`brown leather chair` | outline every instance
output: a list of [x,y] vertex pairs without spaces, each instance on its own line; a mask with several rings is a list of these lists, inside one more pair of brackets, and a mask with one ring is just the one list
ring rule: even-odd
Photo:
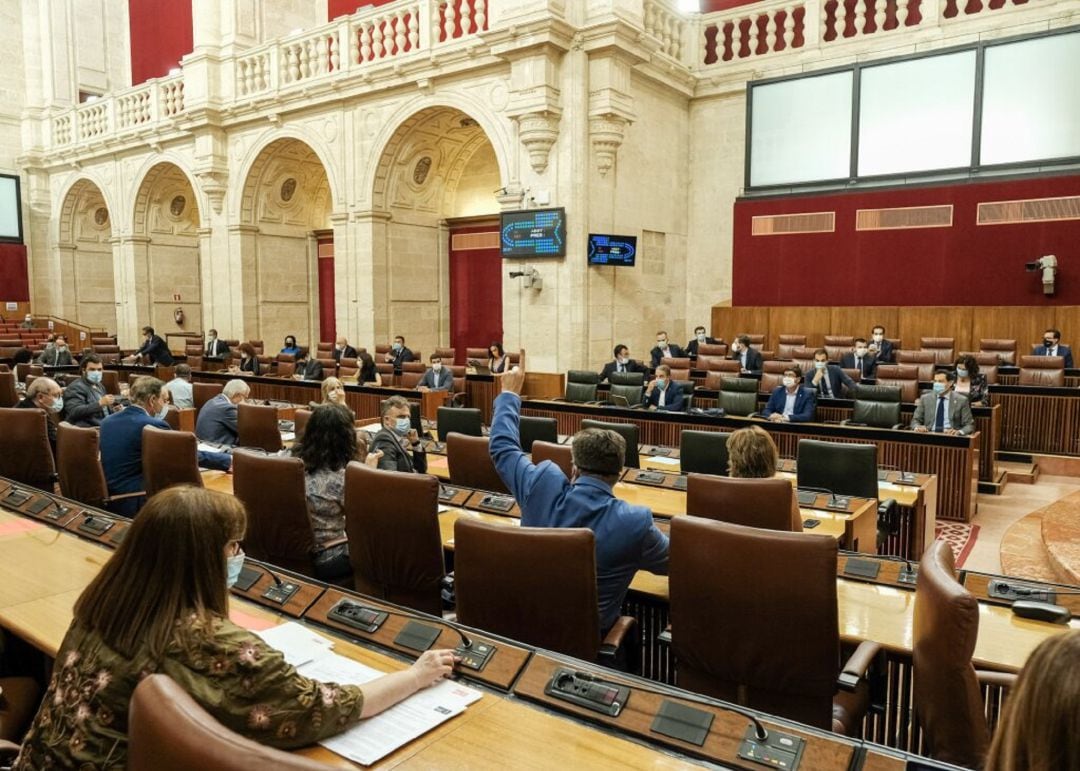
[[245,552],[254,558],[309,576],[315,576],[311,555],[315,546],[312,524],[307,509],[304,463],[299,458],[263,454],[253,451],[237,449],[232,452],[233,485],[234,493],[244,504],[248,513],[248,525],[243,545]]
[[38,709],[41,693],[37,683],[30,677],[0,677],[0,745],[4,742],[19,743]]
[[749,338],[750,346],[760,351],[763,347],[765,343],[765,334],[738,333],[734,336],[737,339],[745,334]]
[[443,361],[443,363],[448,365],[455,363],[456,355],[456,348],[450,347],[436,347],[434,351],[434,355],[439,356]]
[[1025,355],[1019,357],[1020,370],[1019,375],[1019,384],[1024,385],[1050,387],[1063,387],[1065,383],[1064,357],[1058,356],[1043,356]]
[[698,349],[698,357],[704,356],[725,357],[728,355],[728,344],[721,338],[716,344],[699,344]]
[[144,426],[142,433],[142,457],[144,485],[148,497],[168,487],[180,484],[189,484],[199,487],[204,487],[198,464],[197,439],[193,433],[160,429],[152,426]]
[[912,351],[908,350],[899,350],[894,353],[895,362],[899,365],[915,366],[918,371],[918,381],[923,382],[932,382],[937,361],[937,354],[931,350]]
[[0,435],[4,441],[3,451],[0,451],[0,476],[49,492],[53,491],[57,477],[52,449],[49,442],[47,423],[51,418],[41,409],[0,408]]
[[178,684],[166,675],[152,674],[142,679],[135,689],[130,704],[128,718],[128,770],[133,771],[188,771],[199,768],[217,771],[248,771],[253,768],[276,769],[283,771],[313,771],[327,769],[324,764],[250,740],[230,730],[217,721]]
[[793,351],[797,348],[803,348],[806,346],[807,336],[794,334],[780,334],[778,337],[778,342],[776,354],[779,359],[791,359]]
[[802,521],[792,484],[789,480],[781,478],[740,478],[695,474],[689,474],[687,479],[686,500],[686,514],[751,527],[783,531],[802,531]]
[[782,385],[782,379],[783,375],[779,373],[763,372],[759,382],[758,393],[763,394],[771,394],[774,389]]
[[420,361],[409,361],[407,362],[403,362],[401,369],[403,373],[418,373],[422,375],[428,368],[430,364]]
[[307,423],[311,416],[313,410],[304,408],[296,408],[294,415],[294,436],[296,442],[301,442]]
[[99,446],[99,429],[78,427],[66,422],[60,422],[57,433],[57,464],[61,494],[65,497],[90,506],[105,508],[111,501],[144,496],[145,492],[141,491],[113,496],[108,495],[107,483],[100,463]]
[[1016,363],[1017,353],[1017,341],[1014,339],[1004,339],[992,338],[992,339],[979,339],[979,352],[984,353],[991,354],[998,358],[996,364],[1013,365]]
[[[763,373],[782,375],[783,371],[791,365],[790,361],[772,360],[763,363]],[[738,370],[737,362],[731,362],[736,365],[736,370]]]
[[854,344],[854,336],[834,335],[825,335],[823,346],[828,355],[828,360],[834,362],[838,362],[843,355],[852,351]]
[[724,380],[739,377],[738,367],[738,362],[731,362],[736,365],[734,371],[707,371],[703,387],[706,390],[720,391]]
[[120,359],[122,354],[119,346],[113,344],[111,345],[96,345],[92,346],[93,352],[99,356],[102,360],[103,364],[117,363]]
[[276,376],[284,378],[292,378],[295,372],[295,368],[296,366],[294,361],[282,361],[278,360],[276,367]]
[[[464,517],[454,522],[456,615],[461,623],[588,661],[612,664],[617,660],[619,648],[627,642],[628,665],[633,666],[638,647],[628,634],[637,624],[632,617],[620,617],[605,638],[601,639],[596,579],[595,536],[588,528],[520,528],[500,526]],[[547,572],[542,582],[537,582],[537,567],[541,565],[558,565],[560,569]]]
[[[337,364],[338,370],[338,377],[343,378],[347,378],[356,377],[359,372],[358,358],[348,357],[342,357]],[[328,376],[325,369],[324,367],[324,376]]]
[[437,616],[442,613],[441,584],[445,571],[438,515],[439,480],[432,476],[374,469],[354,461],[346,469],[345,494],[346,529],[356,591]]
[[[793,364],[799,366],[804,375],[812,375],[814,368],[814,354],[817,349],[807,348],[797,348],[792,351],[791,360]],[[781,363],[781,369],[774,371],[782,372],[782,367],[788,365]],[[766,369],[762,371],[772,371]]]
[[[837,732],[856,736],[869,701],[869,688],[864,676],[881,648],[876,643],[863,642],[841,670],[837,599],[837,541],[831,536],[771,531],[693,517],[676,517],[672,519],[669,578],[672,639],[680,687]],[[769,623],[751,623],[751,619],[771,619]],[[776,619],[783,619],[783,629],[778,632]]]
[[220,383],[214,383],[192,382],[193,396],[193,403],[196,410],[201,411],[202,406],[223,391],[224,384]]
[[15,373],[9,371],[5,372],[0,372],[0,407],[5,408],[13,408],[19,402],[16,387]]
[[934,353],[938,364],[950,365],[954,363],[955,351],[955,338],[923,337],[920,340],[920,349],[924,351],[930,351]]
[[979,607],[973,595],[956,581],[952,551],[947,542],[938,540],[932,543],[921,559],[916,585],[913,625],[913,706],[922,729],[925,753],[936,759],[971,768],[980,768],[989,746],[990,736],[979,682],[1009,687],[1015,678],[1001,673],[977,672],[971,661],[978,635]]
[[696,361],[696,369],[712,372],[739,372],[740,368],[739,363],[721,356],[711,355],[703,355],[699,354]]
[[237,414],[238,437],[237,446],[262,449],[271,453],[280,451],[283,446],[280,432],[278,426],[277,408],[270,405],[259,405],[243,402],[238,405]]
[[413,389],[417,388],[423,376],[423,372],[410,371],[406,371],[403,369],[398,386],[407,389]]
[[901,387],[901,397],[903,402],[912,403],[918,398],[919,394],[918,368],[910,365],[882,364],[875,369],[875,377],[877,385],[897,386]]
[[665,365],[673,370],[689,370],[690,366],[690,359],[687,357],[664,357],[660,359],[660,365]]
[[999,367],[996,365],[991,365],[983,366],[980,362],[980,372],[986,379],[987,385],[993,385],[998,383],[999,371]]
[[532,462],[537,465],[546,460],[550,460],[563,471],[568,480],[572,475],[572,450],[570,445],[560,444],[537,440],[532,443],[531,452]]
[[957,354],[957,358],[968,356],[972,356],[980,366],[980,371],[989,366],[999,366],[1001,363],[1000,358],[996,353],[990,352],[980,352],[962,351]]
[[466,361],[475,360],[480,362],[486,365],[488,359],[490,355],[490,350],[486,347],[466,347]]
[[251,344],[255,351],[256,355],[261,356],[265,354],[265,348],[263,340],[249,340],[248,342]]
[[477,437],[451,432],[446,438],[446,451],[451,484],[506,494],[510,492],[496,471],[489,450],[489,441],[487,437]]

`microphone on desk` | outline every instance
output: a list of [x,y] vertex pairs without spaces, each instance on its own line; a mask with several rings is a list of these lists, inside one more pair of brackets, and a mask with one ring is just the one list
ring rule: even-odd
[[245,557],[244,566],[250,564],[262,571],[273,580],[274,586],[263,592],[262,597],[278,604],[283,605],[295,594],[299,591],[300,587],[298,583],[285,582],[272,570],[263,563]]
[[[462,648],[467,650],[472,648],[474,643],[472,639],[458,627],[442,619],[403,611],[399,611],[381,607],[368,606],[350,597],[344,597],[331,609],[341,614],[340,608],[345,603],[352,607],[346,608],[352,612],[367,612],[376,616],[380,614],[399,617],[426,623],[436,623],[456,633],[462,641]],[[381,621],[373,621],[366,625],[374,627],[368,633],[374,633],[381,625]]]
[[810,486],[799,486],[797,489],[801,491],[806,491],[822,493],[830,495],[829,505],[834,506],[838,505],[838,497],[835,492],[827,488]]

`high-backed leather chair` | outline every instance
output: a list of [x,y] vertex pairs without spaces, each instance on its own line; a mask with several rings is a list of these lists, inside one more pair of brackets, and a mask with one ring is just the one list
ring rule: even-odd
[[224,387],[223,383],[216,383],[192,382],[193,398],[193,403],[196,410],[201,411],[202,406],[207,402],[222,392]]
[[570,444],[559,444],[537,440],[532,445],[531,452],[532,462],[537,465],[546,460],[550,460],[562,470],[569,480],[572,475],[572,450]]
[[982,365],[980,362],[980,372],[986,379],[987,385],[993,385],[998,383],[999,367],[996,365]]
[[102,360],[103,364],[117,363],[121,357],[121,352],[119,346],[112,344],[110,345],[96,345],[92,346],[93,352],[99,356]]
[[294,436],[296,442],[300,442],[312,413],[312,409],[302,408],[296,408],[294,415]]
[[675,371],[672,371],[672,384],[682,389],[684,400],[682,412],[687,412],[691,410],[694,405],[694,401],[696,390],[696,383],[689,379],[689,371],[687,371],[685,377],[675,378]]
[[456,348],[452,347],[436,347],[434,351],[434,355],[438,356],[442,359],[444,364],[456,364]]
[[[711,372],[721,372],[738,373],[741,367],[739,362],[719,355],[704,355],[699,353],[696,363],[696,369]],[[699,346],[699,350],[705,346]]]
[[264,340],[249,340],[249,342],[254,349],[256,354],[260,356],[265,355],[264,344]]
[[978,601],[956,579],[952,550],[946,541],[939,540],[932,543],[923,555],[919,567],[915,593],[913,627],[913,705],[923,732],[924,752],[933,758],[966,767],[980,768],[985,757],[990,739],[979,682],[1008,687],[1015,679],[1010,675],[976,671],[971,661],[978,635],[979,617]]
[[315,575],[312,559],[312,551],[315,545],[311,521],[307,511],[304,463],[299,458],[264,454],[249,450],[235,449],[232,454],[233,486],[235,496],[243,502],[248,512],[248,524],[243,546],[246,553],[256,559],[310,576]]
[[780,334],[778,337],[778,342],[776,354],[779,359],[791,359],[794,349],[806,347],[807,335],[791,334]]
[[130,704],[128,718],[128,757],[127,768],[131,771],[188,771],[199,768],[217,771],[247,771],[254,768],[274,769],[281,771],[314,771],[327,768],[321,763],[253,741],[233,732],[217,721],[190,696],[185,689],[166,675],[152,674],[141,680],[135,689]]
[[638,448],[639,442],[639,429],[638,424],[607,422],[586,419],[581,422],[581,429],[594,428],[612,430],[623,436],[626,444],[624,466],[631,468],[640,468]]
[[102,374],[102,385],[106,393],[115,396],[119,396],[121,392],[119,373],[114,370],[104,370]]
[[992,339],[979,339],[979,352],[992,354],[998,358],[997,364],[1012,365],[1016,363],[1017,351],[1017,341],[1013,339],[990,338]]
[[829,361],[838,362],[843,355],[851,351],[854,346],[854,336],[838,335],[824,335],[824,346],[827,353]]
[[848,425],[855,425],[899,429],[903,427],[901,420],[901,400],[902,390],[899,386],[873,385],[856,385],[852,417],[841,422]]
[[[837,598],[837,541],[830,536],[767,530],[691,517],[676,517],[672,519],[669,581],[672,643],[677,662],[678,686],[826,729],[856,735],[869,701],[868,686],[863,678],[880,649],[876,643],[864,642],[841,669]],[[770,619],[770,623],[748,623],[748,619]],[[784,628],[778,631],[775,621],[781,619]]]
[[18,402],[18,397],[16,387],[15,373],[8,371],[6,372],[0,372],[0,407],[5,408],[13,408]]
[[801,517],[791,482],[783,478],[736,478],[694,474],[689,474],[687,481],[686,514],[753,527],[785,531],[802,531]]
[[237,416],[238,438],[236,446],[258,448],[271,453],[280,451],[283,446],[280,432],[278,426],[277,408],[270,405],[259,405],[243,402],[238,405]]
[[446,436],[446,450],[451,484],[500,493],[509,493],[508,489],[496,471],[490,455],[488,437],[469,436],[455,432]]
[[437,433],[440,441],[445,442],[449,433],[456,433],[469,436],[478,437],[482,436],[482,418],[481,411],[477,408],[438,407],[437,412]]
[[763,334],[739,333],[735,335],[736,339],[743,336],[744,334],[749,338],[750,346],[760,351],[761,351],[765,343],[765,335]]
[[[738,377],[738,372],[719,371],[707,371],[703,386],[704,389],[710,391],[717,391],[721,390],[722,384],[725,379],[734,378]],[[734,362],[737,366],[739,362]]]
[[726,476],[728,472],[728,461],[727,442],[731,434],[726,432],[683,430],[680,436],[680,466],[683,473],[713,474]]
[[438,616],[442,613],[441,584],[445,570],[438,518],[439,481],[433,476],[372,469],[361,463],[353,462],[346,469],[345,496],[346,528],[356,591]]
[[415,360],[413,361],[403,362],[401,368],[403,373],[418,373],[422,375],[428,368],[428,364],[424,362]]
[[356,377],[359,372],[359,366],[358,359],[354,357],[342,357],[337,363],[337,373],[339,378],[349,378]]
[[194,433],[161,429],[151,426],[144,426],[142,433],[142,460],[144,485],[148,497],[168,487],[179,484],[189,484],[199,487],[204,487],[198,464],[197,440]]
[[706,356],[719,357],[726,357],[728,353],[729,348],[727,343],[721,340],[714,344],[699,344],[698,349],[698,357]]
[[558,443],[558,431],[556,419],[550,418],[526,416],[519,416],[519,434],[522,450],[527,453],[531,452],[534,442],[539,441]]
[[1020,385],[1061,387],[1065,385],[1064,357],[1058,356],[1041,356],[1026,355],[1018,357],[1020,366],[1019,381]]
[[614,372],[609,375],[608,381],[611,385],[640,386],[644,386],[645,382],[645,374],[642,372]]
[[295,361],[282,361],[278,360],[276,364],[276,369],[275,374],[277,377],[288,378],[292,378],[295,372]]
[[929,337],[922,337],[920,340],[920,350],[933,352],[936,358],[936,363],[940,364],[949,365],[954,364],[955,350],[955,338]]
[[[636,647],[626,636],[637,625],[633,617],[620,617],[603,641],[599,624],[594,533],[586,528],[515,528],[501,526],[461,517],[455,523],[455,587],[457,615],[460,622],[536,646],[590,661],[612,662],[620,645],[627,640],[631,649]],[[547,571],[541,586],[537,582],[536,568],[540,565],[559,565],[558,570]]]
[[6,742],[19,743],[39,707],[40,690],[35,680],[29,677],[0,677],[0,743]]
[[758,394],[769,395],[778,387],[782,385],[782,373],[763,372],[758,384]]
[[877,446],[873,444],[857,444],[805,439],[800,439],[797,448],[797,480],[799,488],[820,488],[841,496],[854,496],[876,500],[878,496],[877,463]]
[[423,372],[409,371],[403,370],[398,384],[400,388],[413,389],[417,388],[423,376]]
[[[612,382],[609,389],[608,398],[609,403],[618,406],[629,406],[631,407],[641,405],[644,399],[644,389],[642,385],[638,384],[625,384]],[[624,404],[622,400],[626,400]]]
[[595,402],[597,397],[597,385],[599,381],[598,373],[586,370],[568,370],[564,400],[571,402]]
[[790,361],[772,360],[763,363],[762,373],[777,374],[782,375],[785,369],[789,368],[791,365]]
[[690,359],[687,357],[662,357],[660,360],[660,365],[665,365],[674,370],[690,368]]
[[725,378],[720,382],[719,405],[728,415],[747,416],[757,412],[757,398],[758,380],[751,378]]
[[892,385],[900,387],[903,402],[912,403],[918,398],[919,392],[918,367],[908,365],[879,364],[875,370],[875,377],[877,385]]
[[466,347],[466,361],[476,361],[486,365],[488,359],[490,355],[490,350],[486,347]]
[[47,421],[51,419],[44,411],[37,409],[0,408],[0,437],[3,437],[4,447],[0,454],[0,476],[49,492],[53,491],[57,476],[52,450],[48,438]]
[[62,421],[57,428],[57,468],[61,493],[65,497],[90,506],[103,508],[109,499],[106,480],[100,462],[98,429],[78,427]]
[[933,380],[938,355],[932,350],[922,350],[918,351],[906,350],[897,350],[894,355],[897,364],[917,367],[918,373],[918,381],[923,382],[929,382]]

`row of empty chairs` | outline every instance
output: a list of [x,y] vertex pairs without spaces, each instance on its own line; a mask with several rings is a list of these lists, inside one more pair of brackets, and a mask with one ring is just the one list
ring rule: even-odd
[[[1015,365],[1017,358],[1017,343],[1016,339],[992,338],[979,339],[979,350],[977,354],[987,355],[987,361],[994,364]],[[939,337],[920,337],[918,351],[931,353],[936,363],[945,365],[954,363],[956,352],[955,338]],[[807,348],[808,334],[778,334],[776,351],[772,352],[779,359],[797,358],[794,351]],[[853,348],[856,335],[824,335],[822,347],[828,352],[830,361],[835,361]],[[765,336],[760,334],[749,335],[751,346],[764,353]],[[892,343],[894,350],[903,349],[902,339],[886,338]]]

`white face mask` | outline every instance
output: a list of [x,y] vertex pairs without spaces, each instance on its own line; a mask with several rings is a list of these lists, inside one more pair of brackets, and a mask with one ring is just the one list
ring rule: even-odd
[[867,352],[867,348],[863,347],[857,347],[855,350],[856,356],[861,357],[865,356]]
[[329,400],[335,402],[340,401],[341,395],[340,390],[336,389],[331,389],[327,395]]
[[667,340],[665,339],[659,339],[661,340],[657,340],[657,346],[661,348],[663,348],[667,346]]
[[702,344],[706,342],[707,336],[703,333],[698,333],[696,336],[697,341]]
[[881,334],[874,334],[872,337],[875,342],[881,342],[883,339],[883,335]]
[[442,367],[442,363],[432,363],[431,367],[433,371],[437,372],[441,371]]
[[782,377],[782,382],[784,386],[789,388],[795,385],[796,381],[794,377],[788,376]]

